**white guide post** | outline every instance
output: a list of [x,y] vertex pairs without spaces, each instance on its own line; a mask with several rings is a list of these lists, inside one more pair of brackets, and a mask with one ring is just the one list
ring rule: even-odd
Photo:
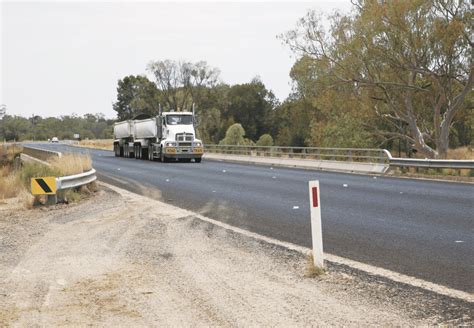
[[309,181],[309,197],[310,201],[311,223],[312,237],[313,253],[314,265],[319,268],[324,268],[323,249],[322,233],[321,216],[321,210],[319,181]]

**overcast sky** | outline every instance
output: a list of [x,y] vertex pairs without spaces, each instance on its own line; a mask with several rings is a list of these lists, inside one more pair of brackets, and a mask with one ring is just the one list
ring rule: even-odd
[[34,114],[45,116],[92,113],[103,113],[110,118],[116,117],[111,105],[116,99],[117,81],[127,75],[146,74],[146,66],[150,61],[167,59],[195,61],[205,60],[210,65],[220,69],[222,81],[231,84],[248,82],[257,75],[282,101],[291,91],[289,72],[295,58],[276,36],[294,27],[297,22],[310,8],[325,12],[350,9],[350,0],[335,0],[292,3],[252,2],[231,3],[227,2],[212,3],[206,2],[179,3],[152,2],[1,2],[1,83],[0,104],[7,104],[7,114],[27,116]]

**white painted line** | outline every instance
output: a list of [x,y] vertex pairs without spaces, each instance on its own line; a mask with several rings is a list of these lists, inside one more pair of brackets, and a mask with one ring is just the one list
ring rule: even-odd
[[222,170],[223,173],[226,173],[226,170]]
[[[380,276],[394,281],[434,292],[439,294],[464,300],[470,302],[474,302],[474,295],[466,292],[454,289],[427,281],[414,277],[399,273],[386,269],[378,267],[330,254],[325,253],[325,260],[334,263],[347,266],[370,274]],[[235,227],[219,221],[217,221],[201,215],[196,215],[194,212],[188,211],[189,215],[193,215],[204,221],[234,232],[239,233],[245,236],[283,247],[307,255],[311,254],[311,249],[264,236]]]
[[214,191],[213,189],[212,193],[216,193],[215,189]]
[[293,206],[293,209],[299,209],[299,206]]
[[272,176],[272,179],[276,179],[276,176]]
[[343,187],[346,188],[348,187],[348,184],[343,184]]
[[119,168],[117,168],[117,170],[122,170]]
[[464,243],[464,241],[460,240],[456,240],[455,243]]
[[[327,253],[325,253],[325,260],[334,263],[348,266],[355,269],[375,275],[387,278],[393,281],[424,289],[443,295],[456,298],[470,302],[474,302],[474,294],[469,293],[440,285],[414,277],[359,262]],[[304,255],[310,255],[311,249],[257,234],[204,216],[191,211],[186,210],[152,199],[150,200],[161,204],[165,204],[177,210],[180,210],[183,216],[192,216],[198,218],[203,221],[243,235],[252,238],[271,244],[286,248],[300,253]],[[102,182],[99,183],[115,191],[124,196],[131,194],[135,197],[144,197],[115,186]]]
[[171,180],[167,179],[164,181],[168,182]]

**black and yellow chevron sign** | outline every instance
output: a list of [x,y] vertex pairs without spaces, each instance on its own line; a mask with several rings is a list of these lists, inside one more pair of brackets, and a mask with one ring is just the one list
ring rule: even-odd
[[56,182],[56,177],[37,177],[35,178],[31,178],[31,191],[33,195],[51,195],[56,194],[57,189]]

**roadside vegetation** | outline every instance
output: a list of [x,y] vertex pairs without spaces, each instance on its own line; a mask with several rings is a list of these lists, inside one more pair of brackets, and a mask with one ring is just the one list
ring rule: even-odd
[[[54,177],[76,174],[88,171],[92,168],[92,162],[89,155],[77,154],[66,154],[61,157],[55,157],[47,162],[51,165],[46,165],[36,162],[20,162],[19,157],[22,150],[20,146],[13,144],[4,144],[0,149],[0,203],[4,203],[8,199],[13,199],[15,198],[27,208],[31,208],[34,203],[45,203],[44,197],[35,197],[31,195],[30,188],[31,178],[37,177],[56,176]],[[82,196],[90,193],[96,190],[98,186],[94,183],[87,186],[82,187],[78,190],[67,190],[60,195],[63,200],[67,202],[73,202],[79,200]]]
[[[157,115],[160,107],[164,110],[191,110],[193,103],[199,117],[198,136],[207,144],[269,145],[301,147],[307,146],[322,147],[379,148],[389,149],[396,157],[454,158],[464,151],[472,159],[474,120],[474,80],[472,43],[470,36],[472,14],[468,1],[440,0],[365,1],[355,0],[350,14],[336,13],[325,18],[312,10],[295,23],[294,30],[274,32],[294,54],[296,59],[289,73],[293,88],[287,99],[277,99],[258,76],[246,83],[232,85],[222,81],[219,69],[203,61],[195,62],[158,59],[142,67],[144,72],[122,77],[117,83],[117,99],[112,105],[118,120],[132,119],[139,114]],[[106,119],[103,114],[87,114],[81,117],[74,115],[56,118],[35,116],[28,118],[6,115],[0,123],[0,140],[45,140],[49,138],[72,139],[78,133],[81,139],[111,139],[114,119]],[[109,150],[109,145],[85,141],[82,145]]]

